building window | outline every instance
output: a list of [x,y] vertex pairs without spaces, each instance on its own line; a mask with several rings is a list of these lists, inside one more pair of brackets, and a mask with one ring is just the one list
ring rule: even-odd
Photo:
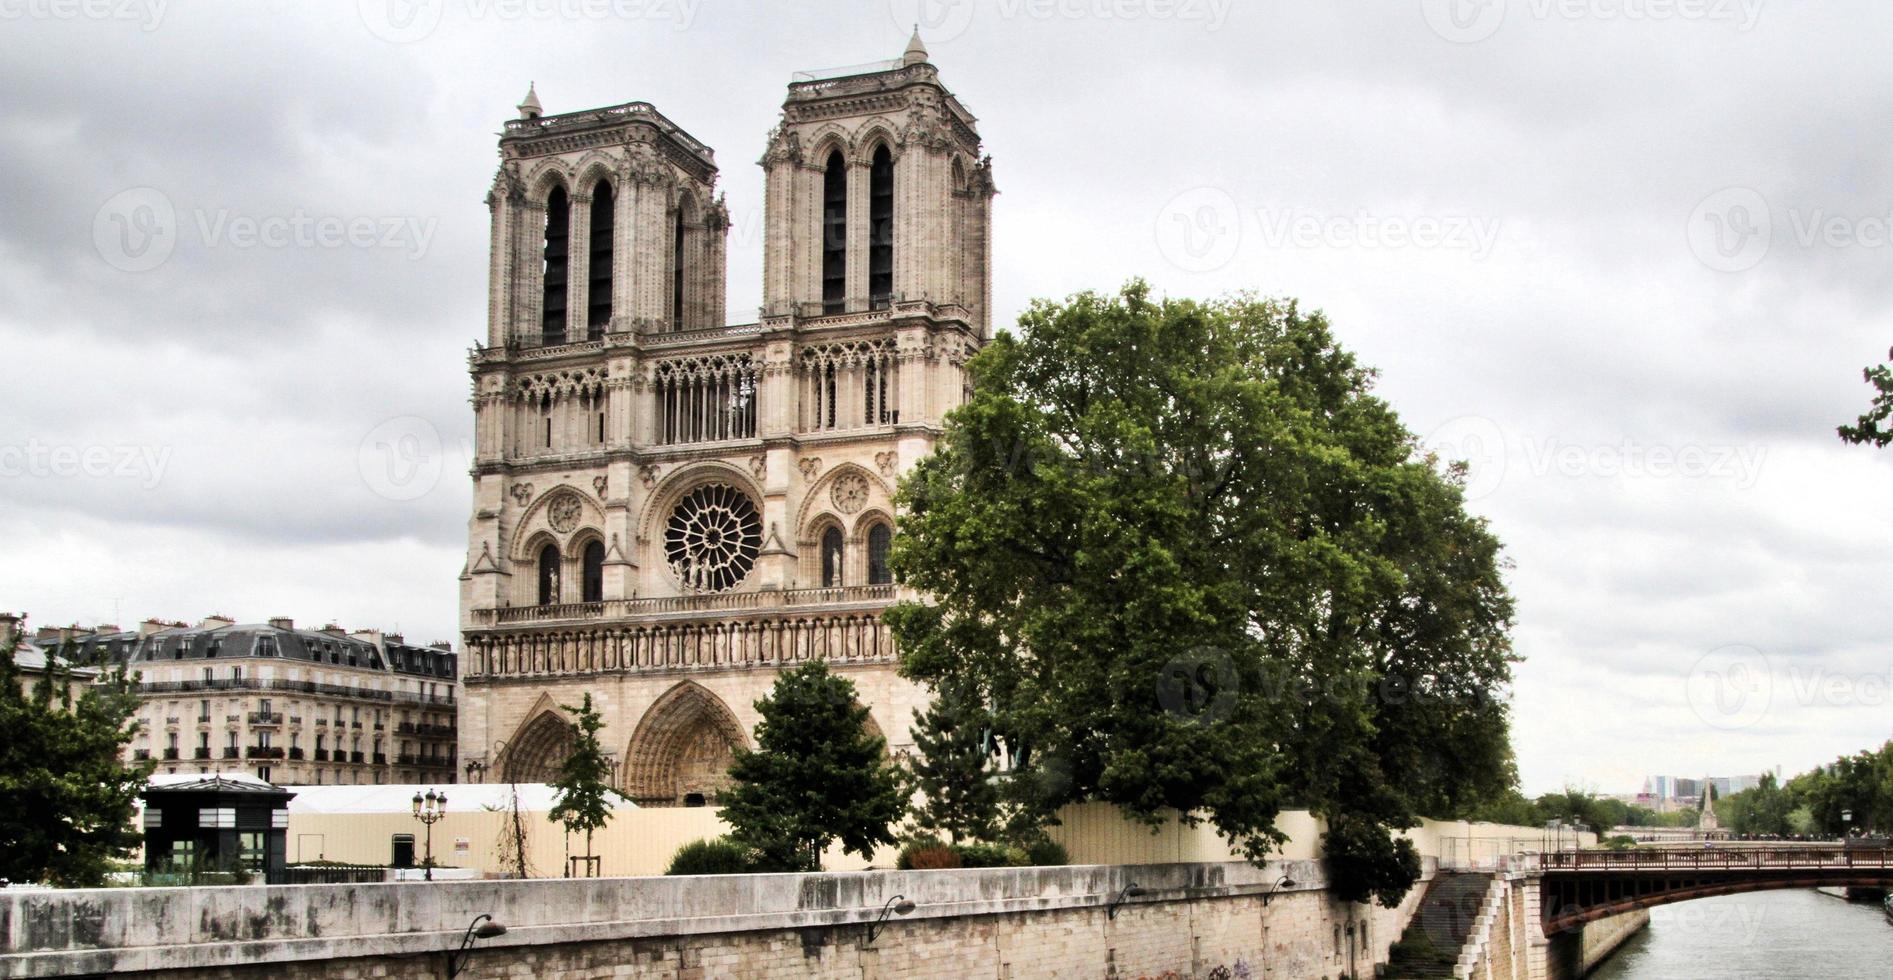
[[566,324],[570,206],[568,196],[562,187],[554,188],[547,202],[544,253],[542,321],[542,342],[546,345],[564,344],[566,339]]
[[612,308],[612,276],[615,200],[611,185],[602,178],[594,187],[590,215],[590,255],[588,317],[588,339],[601,339],[611,318]]
[[686,255],[685,242],[686,228],[682,208],[676,212],[673,230],[673,257],[671,305],[672,319],[671,327],[674,332],[686,329],[684,300],[686,268]]
[[884,309],[889,306],[892,292],[894,252],[893,206],[894,198],[894,175],[891,154],[885,144],[875,151],[870,168],[869,298],[871,309]]
[[837,527],[830,527],[824,533],[821,540],[821,575],[822,587],[826,588],[839,587],[843,581],[842,566],[844,554],[844,545],[842,531]]
[[548,544],[540,551],[538,558],[538,605],[549,605],[559,602],[559,573],[560,555],[556,545]]
[[867,580],[869,585],[878,585],[891,583],[891,572],[888,566],[888,558],[891,542],[891,530],[887,524],[876,524],[870,530],[868,536],[868,561]]
[[603,566],[605,554],[605,548],[601,541],[593,540],[584,549],[582,567],[582,602],[602,602],[603,580]]
[[726,484],[707,484],[690,491],[675,506],[665,528],[664,551],[671,568],[685,588],[700,592],[722,592],[742,582],[753,568],[761,547],[761,516],[754,502],[743,491]]
[[757,368],[750,354],[730,354],[664,361],[655,368],[654,379],[659,416],[658,435],[662,444],[754,438],[757,424]]
[[822,241],[822,297],[824,314],[845,313],[846,273],[846,255],[847,165],[840,151],[836,149],[828,158],[824,175]]

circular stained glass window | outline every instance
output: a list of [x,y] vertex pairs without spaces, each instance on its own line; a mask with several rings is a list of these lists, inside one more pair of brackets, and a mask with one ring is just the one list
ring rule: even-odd
[[669,564],[686,588],[702,592],[722,592],[740,584],[753,568],[761,546],[761,515],[746,493],[726,484],[708,484],[692,490],[677,503],[667,523],[664,545]]

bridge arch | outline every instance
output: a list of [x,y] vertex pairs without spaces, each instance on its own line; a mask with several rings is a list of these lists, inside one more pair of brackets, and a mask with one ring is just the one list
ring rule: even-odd
[[1893,887],[1893,850],[1849,850],[1836,846],[1823,848],[1694,850],[1614,853],[1584,852],[1546,855],[1541,886],[1542,930],[1549,936],[1580,927],[1585,923],[1636,910],[1704,898],[1771,890],[1828,887]]

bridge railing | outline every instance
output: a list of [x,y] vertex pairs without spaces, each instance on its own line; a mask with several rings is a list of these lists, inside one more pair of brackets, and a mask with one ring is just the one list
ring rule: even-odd
[[1813,847],[1754,849],[1664,849],[1613,851],[1563,851],[1541,854],[1539,864],[1544,871],[1584,871],[1617,872],[1625,871],[1714,870],[1869,868],[1893,868],[1893,848]]

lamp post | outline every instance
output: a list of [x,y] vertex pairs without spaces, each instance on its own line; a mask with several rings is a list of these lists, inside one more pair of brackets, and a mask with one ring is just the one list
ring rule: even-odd
[[1121,906],[1129,899],[1144,897],[1148,890],[1134,882],[1130,882],[1125,888],[1120,891],[1107,907],[1107,918],[1114,920]]
[[505,926],[493,920],[491,914],[482,914],[473,920],[463,936],[462,942],[457,951],[449,953],[446,977],[450,980],[458,975],[465,967],[467,953],[476,939],[490,938],[504,934],[507,930]]
[[1283,888],[1292,889],[1296,888],[1296,882],[1289,876],[1285,874],[1278,879],[1263,896],[1263,901],[1266,909],[1275,893]]
[[874,923],[871,924],[863,948],[871,948],[886,922],[890,914],[908,915],[916,908],[915,903],[902,895],[896,895],[887,900]]
[[431,831],[432,825],[444,817],[447,798],[444,792],[438,793],[430,787],[424,796],[417,791],[412,800],[414,817],[422,822],[426,828],[424,868],[424,879],[432,882]]

